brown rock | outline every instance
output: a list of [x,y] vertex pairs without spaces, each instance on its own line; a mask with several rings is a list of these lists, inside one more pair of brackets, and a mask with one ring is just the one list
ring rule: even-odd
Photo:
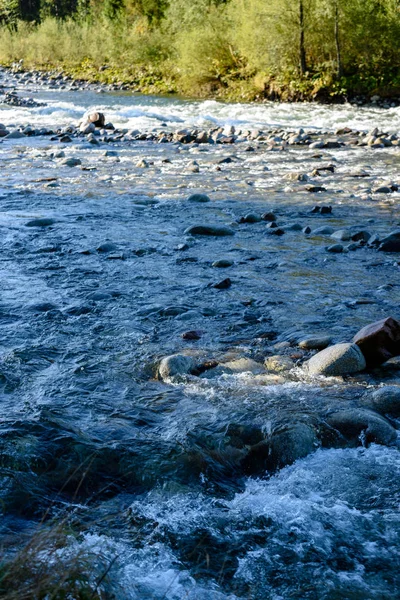
[[96,128],[97,127],[104,127],[105,123],[105,117],[103,113],[97,112],[95,112],[88,115],[88,120],[89,122],[94,124]]
[[394,356],[400,355],[400,322],[390,317],[368,325],[359,331],[353,339],[353,342],[358,345],[364,356],[368,367],[378,366]]

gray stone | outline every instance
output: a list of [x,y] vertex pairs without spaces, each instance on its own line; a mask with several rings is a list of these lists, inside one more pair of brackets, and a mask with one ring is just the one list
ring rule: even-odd
[[21,132],[16,130],[15,130],[11,132],[4,136],[4,139],[18,139],[27,137]]
[[309,177],[307,174],[299,172],[295,172],[287,174],[286,178],[291,181],[305,182],[309,181]]
[[341,244],[334,244],[334,245],[327,247],[327,251],[333,253],[342,253],[344,248],[343,247]]
[[249,223],[251,224],[260,222],[262,220],[260,215],[255,214],[253,213],[249,213],[240,219],[240,222],[243,223]]
[[312,234],[315,235],[321,235],[331,236],[334,232],[334,228],[329,226],[322,226],[312,231]]
[[275,355],[265,359],[264,364],[267,370],[278,373],[285,371],[291,370],[295,365],[293,361],[290,357],[286,356],[279,355]]
[[354,373],[364,370],[366,367],[365,359],[361,351],[356,344],[348,343],[341,343],[329,347],[316,354],[306,364],[310,375],[320,375],[333,376]]
[[330,235],[332,236],[331,237],[339,241],[347,241],[351,240],[351,232],[348,230],[339,230]]
[[395,443],[397,439],[397,434],[395,429],[382,417],[369,410],[363,409],[350,409],[337,412],[327,417],[326,422],[332,427],[338,431],[347,442],[351,442],[356,445],[375,443],[385,445],[391,445]]
[[85,122],[80,125],[80,132],[86,135],[87,135],[94,132],[96,128],[95,127],[94,123],[90,122]]
[[147,168],[149,167],[149,163],[144,159],[138,161],[136,165],[137,168]]
[[41,227],[41,228],[50,226],[56,223],[55,219],[51,218],[39,218],[30,221],[26,223],[27,228],[28,227]]
[[193,358],[182,354],[174,354],[176,355],[171,355],[164,358],[161,361],[158,368],[158,374],[161,379],[164,380],[177,376],[182,375],[189,374],[195,366]]
[[387,236],[381,240],[378,250],[388,252],[400,252],[400,231],[397,230],[392,232]]
[[286,231],[302,231],[303,227],[301,224],[297,223],[287,223],[281,226]]
[[384,386],[373,392],[373,394],[365,399],[365,405],[382,415],[387,414],[398,419],[400,416],[400,386]]
[[225,226],[201,225],[195,225],[186,229],[184,233],[187,235],[213,236],[230,236],[234,235],[234,231],[231,229]]
[[230,267],[235,263],[231,260],[225,259],[221,259],[212,263],[212,267],[217,268],[226,268]]
[[330,344],[332,340],[331,336],[316,336],[310,337],[304,339],[299,342],[299,347],[304,349],[311,350],[322,350],[326,348]]
[[70,157],[72,158],[67,158],[61,161],[60,164],[63,166],[73,167],[81,165],[81,160],[76,158]]
[[227,368],[232,372],[235,373],[249,372],[253,374],[258,374],[265,373],[265,369],[263,365],[249,358],[240,358],[221,364],[220,366]]
[[194,194],[193,194],[188,197],[188,201],[192,202],[201,203],[205,203],[210,202],[210,198],[206,194],[196,193]]
[[320,444],[317,439],[315,431],[310,427],[304,423],[298,422],[286,427],[284,430],[274,433],[272,437],[270,451],[272,460],[276,467],[281,468],[292,463],[301,458],[303,458],[317,449]]
[[392,190],[390,187],[386,186],[381,186],[373,190],[373,193],[377,193],[388,194],[392,192]]

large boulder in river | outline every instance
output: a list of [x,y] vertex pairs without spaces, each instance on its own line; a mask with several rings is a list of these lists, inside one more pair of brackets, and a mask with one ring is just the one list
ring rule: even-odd
[[252,445],[242,460],[241,465],[246,474],[255,475],[262,474],[266,471],[273,471],[293,463],[298,459],[303,458],[317,449],[319,444],[316,434],[313,428],[302,422],[291,423],[276,429],[269,438]]
[[310,375],[317,375],[334,376],[355,373],[364,370],[366,366],[366,362],[364,357],[357,345],[350,343],[341,343],[329,347],[314,355],[306,364]]
[[192,357],[181,354],[175,354],[163,358],[160,363],[158,369],[158,374],[160,379],[165,380],[177,376],[188,374],[194,369],[195,363]]
[[400,355],[400,322],[390,317],[368,325],[359,331],[352,340],[361,350],[365,358],[368,367],[378,366],[394,356]]

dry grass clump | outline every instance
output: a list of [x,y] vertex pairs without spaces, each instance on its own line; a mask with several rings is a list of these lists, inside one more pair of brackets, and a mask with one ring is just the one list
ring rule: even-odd
[[113,562],[97,552],[88,550],[67,530],[66,521],[52,525],[40,525],[27,544],[16,552],[4,552],[0,565],[0,598],[7,600],[105,600],[111,597],[106,591],[107,578]]

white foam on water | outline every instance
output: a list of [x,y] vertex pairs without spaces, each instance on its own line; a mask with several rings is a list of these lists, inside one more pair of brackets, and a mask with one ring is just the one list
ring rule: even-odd
[[[112,122],[115,126],[130,129],[147,129],[160,126],[163,121],[173,128],[196,127],[234,126],[239,129],[248,130],[274,127],[318,129],[330,131],[345,126],[361,130],[369,130],[376,127],[395,132],[400,132],[400,107],[385,109],[372,106],[366,107],[355,107],[349,104],[339,105],[325,105],[309,103],[224,103],[211,100],[201,101],[191,101],[172,98],[102,94],[100,102],[96,98],[96,93],[55,91],[46,93],[44,97],[38,96],[38,100],[47,102],[48,106],[32,108],[7,107],[3,108],[0,120],[6,125],[11,124],[19,125],[26,124],[56,127],[66,126],[72,121],[77,122],[87,110],[99,110],[106,114],[106,120]],[[26,93],[20,96],[29,96],[29,89]]]

